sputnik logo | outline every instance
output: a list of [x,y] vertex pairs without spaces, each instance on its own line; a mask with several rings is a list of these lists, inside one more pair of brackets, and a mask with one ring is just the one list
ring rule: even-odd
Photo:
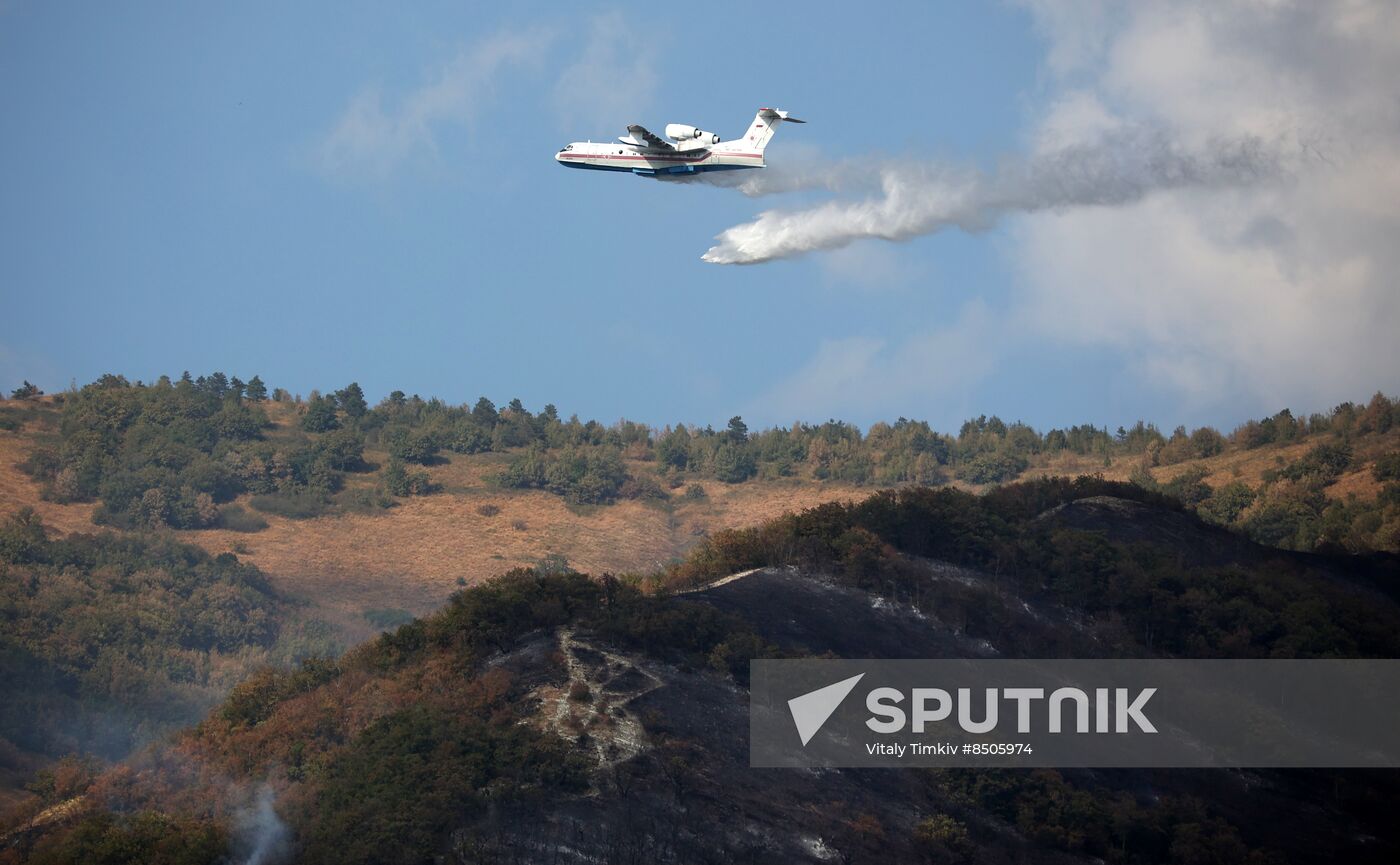
[[807,745],[810,741],[863,677],[863,673],[790,699],[788,704],[803,746]]

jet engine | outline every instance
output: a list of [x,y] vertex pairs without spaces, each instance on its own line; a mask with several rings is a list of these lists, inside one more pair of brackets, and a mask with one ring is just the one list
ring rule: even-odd
[[717,144],[721,141],[719,135],[701,130],[696,127],[680,124],[668,124],[665,128],[666,135],[674,141],[683,142],[697,140],[705,144]]

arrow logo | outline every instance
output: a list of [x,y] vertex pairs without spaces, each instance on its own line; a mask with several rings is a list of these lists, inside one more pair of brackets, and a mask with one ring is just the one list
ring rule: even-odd
[[788,700],[788,704],[803,746],[807,745],[810,741],[863,677],[863,673]]

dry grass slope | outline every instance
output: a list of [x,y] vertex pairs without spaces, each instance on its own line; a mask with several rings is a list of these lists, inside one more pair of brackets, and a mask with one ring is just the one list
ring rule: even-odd
[[[573,566],[590,573],[649,572],[684,553],[705,534],[720,528],[756,524],[778,515],[829,501],[864,497],[871,489],[844,485],[793,481],[748,483],[734,486],[706,480],[707,498],[691,501],[676,495],[668,505],[629,500],[607,507],[572,507],[548,492],[496,489],[488,480],[509,458],[498,454],[472,456],[445,454],[446,462],[427,468],[442,493],[399,500],[395,507],[373,514],[336,514],[302,521],[262,514],[269,528],[250,534],[215,529],[180,532],[179,537],[215,553],[232,552],[262,568],[282,591],[311,601],[344,622],[367,609],[404,608],[418,615],[436,609],[460,584],[480,581],[517,566],[529,566],[550,555],[563,555]],[[41,424],[32,421],[19,431],[0,431],[0,516],[27,506],[35,508],[49,527],[63,533],[100,531],[92,522],[93,504],[59,504],[42,500],[38,484],[17,468],[37,440],[47,435]],[[296,416],[284,406],[271,406],[275,437],[288,428]],[[374,474],[351,475],[349,486],[374,484]],[[368,450],[366,460],[381,464],[387,455]],[[498,506],[499,512],[486,517],[477,509],[486,504]],[[647,464],[634,462],[629,468],[642,470]]]
[[[720,528],[754,525],[784,513],[831,501],[863,498],[874,489],[812,480],[753,481],[732,486],[711,480],[702,481],[708,496],[694,500],[675,495],[667,503],[628,501],[605,507],[575,507],[546,492],[499,489],[489,481],[511,458],[504,454],[462,455],[444,453],[445,461],[427,469],[441,493],[399,500],[394,508],[374,514],[345,513],[299,521],[266,514],[267,529],[250,534],[215,529],[183,532],[180,537],[216,553],[231,551],[262,568],[284,592],[310,600],[340,622],[355,622],[366,609],[403,608],[419,615],[437,608],[464,581],[471,584],[514,567],[532,565],[548,555],[562,555],[578,569],[593,573],[649,572],[683,554],[703,536]],[[93,504],[59,504],[41,500],[38,485],[17,468],[36,442],[52,438],[57,412],[50,410],[17,431],[0,431],[0,515],[33,506],[47,524],[59,532],[92,531]],[[1215,457],[1151,469],[1158,481],[1167,481],[1196,466],[1204,467],[1212,487],[1239,480],[1258,487],[1265,472],[1300,458],[1317,442],[1312,441],[1250,450],[1230,449]],[[1373,499],[1381,487],[1371,476],[1370,463],[1383,452],[1400,448],[1400,429],[1373,439],[1357,453],[1357,466],[1326,490],[1329,497]],[[1099,458],[1063,452],[1036,461],[1024,476],[1098,474],[1125,481],[1141,459],[1116,456],[1108,466]],[[289,434],[298,417],[295,405],[267,403],[274,438]],[[371,486],[378,481],[374,473],[350,475],[349,486]],[[628,469],[638,473],[651,470],[650,463],[631,461]],[[387,455],[367,450],[366,460],[381,464]]]

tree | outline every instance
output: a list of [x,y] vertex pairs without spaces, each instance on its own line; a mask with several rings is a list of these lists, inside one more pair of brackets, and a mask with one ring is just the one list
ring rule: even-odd
[[236,398],[241,399],[245,396],[246,390],[246,385],[239,377],[235,376],[229,380],[230,391]]
[[730,441],[736,444],[745,444],[748,440],[748,428],[740,416],[734,416],[728,421],[727,434]]
[[726,441],[716,449],[713,456],[712,469],[716,478],[726,483],[741,483],[756,474],[755,461],[746,449]]
[[440,447],[439,442],[431,432],[411,429],[399,426],[391,429],[385,437],[390,455],[406,462],[426,464],[432,462]]
[[326,432],[337,428],[339,424],[334,405],[331,399],[317,395],[313,395],[308,405],[308,409],[301,421],[302,428],[311,432]]
[[683,470],[688,466],[690,459],[690,448],[691,436],[685,427],[680,423],[662,435],[656,444],[656,457],[663,466],[667,466]]
[[1252,505],[1256,497],[1255,492],[1243,482],[1234,481],[1224,485],[1214,492],[1199,508],[1200,515],[1213,522],[1224,525],[1232,525],[1244,511]]
[[1389,430],[1394,420],[1391,403],[1382,392],[1376,392],[1361,415],[1358,422],[1358,430],[1364,433],[1371,432],[1384,433]]
[[25,380],[20,388],[14,389],[11,393],[11,399],[22,400],[26,400],[43,395],[43,391],[29,381]]
[[254,402],[261,402],[267,399],[268,393],[267,389],[264,383],[258,375],[254,375],[247,383],[245,389],[245,394],[248,399]]
[[390,457],[385,466],[382,473],[382,480],[387,491],[392,495],[403,497],[410,494],[409,487],[408,474],[404,463],[400,458]]
[[971,850],[967,830],[963,823],[945,814],[938,814],[924,819],[914,826],[914,840],[916,847],[928,862],[934,863],[963,861]]
[[1208,426],[1196,429],[1191,435],[1191,442],[1198,456],[1204,458],[1220,454],[1224,449],[1224,437],[1216,430]]
[[481,426],[488,429],[494,428],[499,420],[499,414],[493,402],[483,395],[477,402],[471,412],[473,419]]
[[205,382],[205,386],[208,391],[215,396],[221,398],[229,391],[229,382],[227,376],[222,372],[216,371],[210,375]]
[[357,382],[352,382],[345,388],[335,392],[340,407],[351,420],[357,420],[368,412],[368,406],[361,388]]
[[331,468],[339,471],[355,469],[363,463],[363,444],[358,433],[351,429],[338,429],[329,432],[316,442],[315,449],[318,458]]

